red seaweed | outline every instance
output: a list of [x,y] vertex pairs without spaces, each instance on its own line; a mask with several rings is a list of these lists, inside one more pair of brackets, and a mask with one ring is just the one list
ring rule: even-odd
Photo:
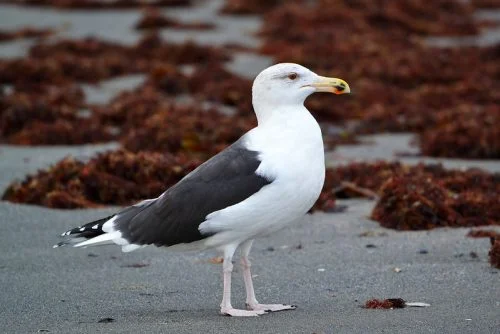
[[157,9],[150,8],[145,11],[143,16],[140,20],[134,27],[139,30],[146,29],[171,28],[182,29],[207,30],[215,28],[215,24],[206,22],[188,22],[184,23],[176,19],[165,16]]
[[491,239],[491,244],[492,242],[491,248],[488,254],[490,263],[494,268],[500,269],[500,239],[496,238],[497,239]]
[[98,10],[126,9],[135,8],[149,6],[147,7],[156,6],[162,7],[165,6],[187,6],[191,4],[191,0],[154,0],[146,2],[142,0],[1,0],[0,3],[10,3],[18,5],[52,7],[63,9],[91,9]]
[[42,39],[51,36],[56,32],[52,29],[48,28],[39,28],[26,27],[12,31],[4,30],[0,30],[0,42],[9,41],[26,38],[35,38]]
[[340,192],[333,192],[345,182],[350,182],[356,187],[366,189],[378,194],[379,198],[372,212],[371,217],[385,227],[401,230],[416,230],[429,229],[446,226],[451,227],[460,227],[490,225],[500,225],[500,205],[498,201],[500,194],[500,175],[489,173],[476,169],[470,169],[466,171],[446,170],[442,165],[425,165],[407,166],[400,163],[376,162],[374,163],[355,163],[327,170],[325,184],[319,199],[315,205],[315,209],[324,210],[332,205],[336,198],[357,197],[366,192],[350,191],[349,187],[344,189]]
[[406,305],[406,301],[400,298],[392,298],[390,299],[386,299],[382,300],[376,299],[367,300],[364,305],[363,307],[369,309],[385,309],[404,308]]
[[39,171],[36,175],[30,175],[24,181],[11,184],[1,198],[12,202],[42,205],[54,208],[67,208],[65,209],[96,207],[104,205],[128,205],[143,199],[156,197],[169,187],[177,182],[188,173],[200,164],[200,161],[181,154],[174,156],[169,154],[151,153],[134,153],[123,150],[119,150],[100,154],[86,163],[81,162],[71,157],[67,157],[48,169]]

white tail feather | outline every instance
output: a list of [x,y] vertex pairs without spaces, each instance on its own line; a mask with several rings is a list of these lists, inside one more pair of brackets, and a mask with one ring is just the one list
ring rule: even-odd
[[74,245],[74,247],[79,247],[92,246],[104,244],[113,243],[115,239],[121,239],[121,232],[117,231],[109,233],[106,233]]

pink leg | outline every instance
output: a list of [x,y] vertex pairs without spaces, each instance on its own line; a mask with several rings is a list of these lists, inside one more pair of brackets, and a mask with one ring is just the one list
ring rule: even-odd
[[241,263],[243,271],[243,277],[245,285],[246,291],[246,305],[248,309],[256,311],[260,310],[272,312],[275,311],[289,310],[296,309],[296,305],[274,304],[261,304],[256,300],[250,268],[251,267],[251,263],[248,258],[249,253],[254,240],[249,240],[242,244],[241,249],[242,255],[241,259]]
[[232,262],[232,258],[236,249],[238,245],[229,245],[224,249],[223,272],[223,298],[220,306],[221,308],[221,314],[225,315],[234,316],[256,316],[267,313],[263,310],[246,310],[234,309],[231,304],[231,278],[233,266]]

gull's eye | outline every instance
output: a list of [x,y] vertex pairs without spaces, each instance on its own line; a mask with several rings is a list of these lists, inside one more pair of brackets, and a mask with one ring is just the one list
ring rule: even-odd
[[288,73],[288,77],[290,80],[294,80],[297,79],[298,75],[298,74],[293,72],[289,74]]

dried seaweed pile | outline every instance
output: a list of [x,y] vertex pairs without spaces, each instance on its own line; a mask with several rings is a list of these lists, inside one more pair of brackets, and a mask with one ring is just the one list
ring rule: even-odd
[[490,263],[493,267],[500,269],[500,232],[492,230],[486,230],[472,229],[467,235],[467,237],[476,238],[489,238],[490,240],[491,246],[490,250],[488,254]]
[[500,239],[493,239],[491,248],[489,252],[490,262],[491,265],[499,269],[500,269]]
[[500,239],[500,232],[497,232],[493,230],[473,229],[467,234],[467,237],[474,238],[485,238],[496,239]]
[[[360,119],[360,125],[357,131],[361,133],[387,131],[421,131],[421,145],[426,154],[445,156],[477,157],[484,158],[500,157],[498,147],[477,141],[474,135],[479,129],[486,133],[486,137],[500,141],[499,127],[492,126],[489,121],[468,122],[468,115],[461,117],[461,129],[467,131],[464,135],[457,132],[453,126],[444,127],[443,119],[453,119],[460,110],[494,109],[500,101],[496,87],[500,85],[499,47],[477,48],[439,48],[427,46],[423,37],[434,36],[477,35],[484,24],[473,18],[474,5],[465,2],[444,0],[431,2],[420,0],[398,1],[371,0],[349,1],[320,0],[313,4],[289,3],[277,7],[267,13],[261,34],[265,40],[262,52],[272,55],[279,61],[294,61],[313,68],[319,72],[347,78],[356,93],[355,97],[342,97],[333,101],[324,96],[311,97],[307,105],[322,120],[337,122],[349,119]],[[440,133],[450,151],[432,146],[439,143],[425,139],[426,131]],[[500,120],[497,112],[488,117],[498,124]],[[453,150],[456,144],[462,149]]]
[[[371,215],[373,219],[379,221],[384,227],[402,230],[420,230],[446,226],[455,227],[490,225],[500,225],[500,175],[492,174],[476,169],[470,169],[466,171],[446,170],[440,165],[427,165],[407,166],[399,163],[378,162],[374,163],[356,163],[328,170],[324,191],[315,207],[321,208],[326,201],[335,201],[335,195],[333,190],[347,180],[360,188],[366,188],[378,193],[379,199]],[[359,193],[345,192],[337,193],[337,197],[358,197]]]
[[20,5],[33,6],[53,7],[61,9],[127,9],[149,6],[156,6],[160,7],[167,6],[187,6],[191,4],[191,0],[153,0],[149,1],[137,0],[0,0],[0,3],[4,3]]
[[[233,106],[239,103],[240,92],[236,84],[218,94],[207,96],[217,85],[200,86],[199,80],[204,78],[197,75],[195,70],[193,77],[185,77],[180,73],[167,75],[168,69],[155,69],[144,85],[132,91],[122,92],[107,105],[86,106],[83,101],[83,92],[76,86],[61,88],[53,85],[39,94],[16,93],[0,98],[0,105],[3,111],[0,115],[1,122],[0,135],[6,142],[25,145],[56,144],[77,144],[115,140],[121,140],[125,147],[134,151],[143,150],[176,152],[180,150],[203,153],[208,156],[221,150],[255,125],[255,119],[251,113],[241,113],[237,116],[224,114],[214,107],[204,108],[195,103],[181,104],[174,101],[173,96],[177,94],[191,94],[196,97]],[[228,81],[222,80],[217,84],[224,86],[235,81],[230,77]]]
[[11,144],[32,145],[80,144],[92,142],[102,142],[114,139],[112,128],[101,123],[97,117],[87,117],[84,111],[84,94],[80,87],[76,85],[61,86],[43,85],[38,87],[34,85],[27,90],[37,90],[28,92],[19,91],[5,96],[0,96],[0,140]]
[[286,1],[280,0],[257,0],[253,1],[239,0],[226,0],[225,4],[221,10],[222,13],[236,15],[261,14],[265,13],[270,10],[285,2]]
[[166,94],[173,96],[181,94],[188,94],[201,102],[210,102],[223,105],[234,108],[238,115],[245,116],[253,116],[253,111],[251,97],[251,93],[252,81],[233,74],[224,69],[223,65],[219,62],[211,62],[206,64],[202,64],[194,67],[192,73],[185,75],[178,71],[175,67],[169,66],[156,66],[150,73],[145,86],[154,88]]
[[500,6],[500,1],[498,0],[471,0],[472,5],[477,8],[484,9],[498,9]]
[[[83,93],[77,84],[81,82],[97,82],[104,79],[126,74],[151,72],[156,90],[160,90],[167,95],[174,95],[178,93],[198,93],[200,97],[213,94],[218,86],[220,93],[213,99],[236,106],[241,98],[243,89],[250,91],[250,85],[247,81],[226,75],[226,80],[220,77],[221,81],[214,85],[196,83],[196,79],[184,77],[180,72],[172,73],[163,69],[171,69],[180,64],[197,64],[200,68],[207,64],[220,62],[228,57],[224,51],[210,47],[203,47],[190,43],[176,45],[163,42],[156,33],[145,36],[136,46],[129,47],[91,38],[80,40],[64,40],[49,44],[37,44],[30,51],[29,57],[22,59],[0,60],[0,83],[13,85],[13,93],[0,95],[0,116],[2,126],[0,130],[0,141],[16,144],[32,145],[49,144],[77,144],[108,141],[124,133],[121,128],[126,124],[111,124],[114,128],[110,128],[106,118],[106,108],[89,107],[85,104]],[[134,109],[144,109],[141,104],[128,104],[126,113],[134,113]],[[209,73],[205,71],[199,80],[210,80]],[[250,108],[247,101],[245,107],[248,112]],[[137,91],[133,94],[141,95],[143,91]],[[142,101],[138,95],[134,102]],[[107,109],[116,107],[116,102]]]
[[369,309],[388,309],[399,308],[403,308],[406,306],[406,302],[403,299],[399,298],[392,298],[388,299],[381,300],[377,299],[371,299],[366,301],[363,307]]
[[111,102],[108,106],[98,109],[104,123],[109,122],[121,128],[123,132],[120,136],[121,143],[126,149],[136,152],[140,151],[175,152],[183,151],[190,154],[194,154],[205,159],[218,152],[236,140],[244,133],[255,125],[254,119],[250,117],[236,117],[224,114],[214,108],[202,108],[193,104],[185,105],[176,104],[162,93],[147,86],[139,91],[141,92],[123,93]]
[[430,156],[437,156],[460,157],[477,158],[500,159],[500,109],[499,104],[479,105],[474,105],[464,104],[448,111],[437,115],[435,125],[430,128],[423,130],[419,138],[419,143],[422,154]]
[[182,29],[186,29],[203,30],[212,29],[216,26],[212,23],[202,22],[185,23],[173,18],[163,15],[161,11],[156,8],[148,8],[144,13],[143,17],[139,21],[134,27],[139,30],[146,29],[173,28]]
[[253,122],[246,119],[238,119],[221,115],[216,109],[203,110],[187,107],[171,105],[159,105],[152,115],[141,121],[136,129],[132,129],[122,140],[122,144],[126,149],[136,152],[142,151],[171,152],[183,151],[206,159],[222,150],[231,143],[235,141],[253,126]]
[[100,154],[85,164],[70,157],[64,159],[48,169],[41,171],[21,182],[12,184],[3,195],[2,199],[20,203],[36,204],[54,208],[82,208],[95,207],[107,204],[120,205],[128,205],[143,199],[156,197],[200,164],[199,160],[183,154],[174,155],[155,153],[134,153],[121,150]]
[[52,29],[46,28],[36,28],[26,27],[21,29],[13,30],[0,30],[0,42],[10,41],[18,39],[27,38],[45,38],[50,36],[56,32]]
[[[247,97],[251,87],[251,82],[240,78],[224,70],[221,65],[211,64],[205,66],[196,67],[188,77],[171,66],[160,66],[152,70],[145,83],[134,91],[121,93],[106,106],[97,106],[92,109],[100,118],[101,124],[108,124],[121,129],[120,139],[124,147],[132,151],[141,151],[175,152],[182,151],[207,158],[226,147],[255,125],[255,118],[251,110],[251,104]],[[203,102],[207,101],[236,108],[236,113],[232,115],[224,114],[214,106],[202,107]],[[198,103],[181,104],[174,101],[173,97],[184,94],[189,95]]]
[[164,42],[156,32],[144,36],[136,45],[127,46],[94,38],[88,38],[77,40],[60,40],[56,42],[37,44],[31,48],[28,57],[22,59],[0,60],[0,83],[13,85],[21,88],[30,83],[64,85],[68,83],[81,82],[95,83],[102,80],[126,74],[145,73],[162,64],[182,65],[187,64],[204,64],[223,61],[229,59],[228,54],[219,48],[199,46],[191,42],[176,44]]

